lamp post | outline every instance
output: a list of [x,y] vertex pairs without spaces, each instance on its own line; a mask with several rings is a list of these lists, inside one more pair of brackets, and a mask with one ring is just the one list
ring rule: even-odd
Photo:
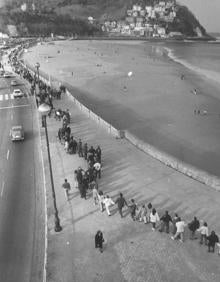
[[37,70],[37,81],[39,85],[39,71],[40,65],[38,61],[35,65],[35,67]]
[[52,192],[54,209],[54,214],[55,218],[54,219],[55,223],[55,227],[54,228],[55,232],[60,232],[62,229],[61,225],[60,227],[60,222],[59,218],[58,213],[56,202],[56,197],[55,193],[53,177],[51,161],[49,144],[48,137],[47,125],[46,118],[47,115],[50,111],[50,106],[44,103],[40,105],[38,109],[42,116],[42,125],[44,125],[45,129],[46,140],[47,146],[48,158],[49,164],[50,176]]
[[[35,86],[36,94],[39,94],[40,93],[39,80],[39,71],[40,65],[38,61],[35,65],[35,67],[37,71],[37,80]],[[37,83],[37,87],[36,85]]]

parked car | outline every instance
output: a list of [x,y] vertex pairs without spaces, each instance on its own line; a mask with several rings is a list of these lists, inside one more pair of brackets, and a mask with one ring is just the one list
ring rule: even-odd
[[5,72],[3,75],[4,78],[9,78],[13,76],[13,74],[9,72]]
[[12,93],[15,99],[16,98],[20,98],[24,96],[24,93],[19,89],[14,89],[13,93]]
[[18,84],[19,83],[15,80],[12,80],[11,82],[11,86],[17,86]]
[[16,125],[18,126],[13,126],[10,131],[10,136],[12,141],[17,141],[24,140],[24,131],[22,126],[20,125]]

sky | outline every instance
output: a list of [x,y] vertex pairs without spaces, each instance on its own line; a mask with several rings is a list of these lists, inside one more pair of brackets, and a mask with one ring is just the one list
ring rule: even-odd
[[208,32],[219,32],[220,34],[220,0],[176,0],[181,4],[185,4],[193,13],[199,21],[204,27]]

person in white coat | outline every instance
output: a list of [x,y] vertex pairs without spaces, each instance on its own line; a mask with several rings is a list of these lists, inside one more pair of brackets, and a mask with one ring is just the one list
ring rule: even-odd
[[113,200],[107,195],[104,199],[103,202],[105,206],[106,211],[109,217],[110,215],[111,217],[110,209],[109,211],[110,206],[114,205],[115,204]]
[[153,208],[151,212],[149,217],[150,219],[150,221],[152,225],[152,230],[155,231],[156,227],[156,223],[160,221],[159,215],[158,214],[155,208]]

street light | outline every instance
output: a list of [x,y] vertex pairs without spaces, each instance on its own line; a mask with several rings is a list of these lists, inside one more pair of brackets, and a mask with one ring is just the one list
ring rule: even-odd
[[35,67],[37,70],[37,81],[39,85],[39,71],[40,65],[38,61],[35,65]]
[[40,94],[39,79],[39,71],[40,65],[38,61],[35,65],[35,67],[37,71],[37,83],[36,81],[35,86],[36,94]]
[[44,125],[45,129],[46,138],[48,157],[49,164],[50,176],[51,184],[53,200],[54,208],[55,223],[55,227],[54,228],[55,232],[60,232],[62,229],[61,225],[60,227],[60,222],[59,218],[58,213],[56,202],[56,197],[55,193],[54,184],[53,178],[51,161],[49,143],[48,139],[48,135],[47,126],[46,117],[50,111],[51,110],[50,106],[44,103],[40,105],[38,109],[42,116],[42,125]]

